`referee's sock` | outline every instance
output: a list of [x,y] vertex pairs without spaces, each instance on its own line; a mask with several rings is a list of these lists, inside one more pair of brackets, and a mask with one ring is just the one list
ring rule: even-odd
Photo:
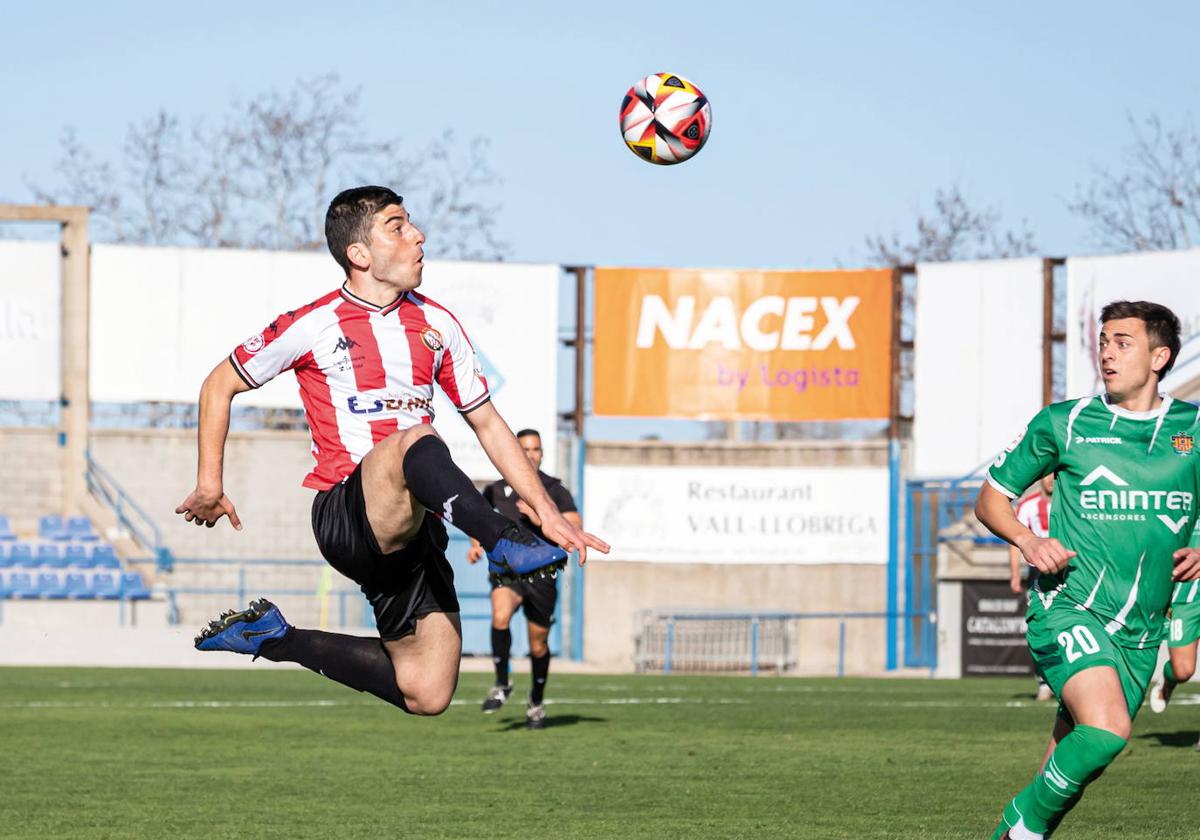
[[542,656],[530,655],[532,684],[530,694],[530,704],[535,705],[542,705],[545,686],[547,680],[551,656],[549,652]]
[[314,630],[292,628],[284,637],[264,642],[259,655],[269,660],[295,662],[323,676],[361,692],[369,693],[407,712],[403,696],[397,685],[395,671],[391,660],[379,638],[346,635]]
[[406,452],[403,462],[404,478],[413,496],[427,508],[478,541],[488,553],[494,549],[504,530],[514,524],[495,512],[470,480],[453,461],[448,447],[438,436],[430,434],[419,438]]
[[510,628],[500,629],[492,627],[491,632],[491,638],[493,657],[497,686],[507,687],[510,683],[509,662],[512,636]]

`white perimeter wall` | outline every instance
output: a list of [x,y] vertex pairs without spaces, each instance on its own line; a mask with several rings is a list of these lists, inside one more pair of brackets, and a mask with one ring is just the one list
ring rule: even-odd
[[921,477],[962,476],[988,460],[1016,437],[1042,405],[1042,260],[1028,259],[929,264],[917,265],[914,379],[913,475]]

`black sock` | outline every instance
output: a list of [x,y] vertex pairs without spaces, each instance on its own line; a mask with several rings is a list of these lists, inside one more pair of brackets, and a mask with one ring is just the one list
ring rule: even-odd
[[260,655],[269,660],[295,662],[319,674],[356,690],[369,693],[408,712],[403,697],[396,683],[395,671],[391,660],[379,638],[352,636],[321,631],[292,628],[283,638],[263,642]]
[[492,627],[491,632],[491,640],[496,679],[496,686],[508,686],[510,682],[509,673],[509,661],[512,637],[510,629],[506,628],[502,630]]
[[430,511],[443,517],[445,521],[458,527],[469,536],[479,541],[486,551],[493,550],[503,531],[514,523],[495,512],[470,480],[452,460],[449,449],[439,437],[431,434],[422,437],[409,448],[403,460],[404,478],[413,496]]
[[544,655],[539,657],[531,654],[530,659],[531,663],[532,683],[530,695],[530,702],[534,705],[540,705],[543,701],[543,696],[548,674],[551,657],[549,651]]

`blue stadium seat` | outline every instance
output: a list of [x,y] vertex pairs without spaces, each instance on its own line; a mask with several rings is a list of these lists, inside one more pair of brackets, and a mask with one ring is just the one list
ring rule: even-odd
[[10,565],[16,567],[31,568],[40,564],[34,557],[32,547],[26,543],[16,543],[10,547],[9,553],[11,561]]
[[68,538],[64,526],[63,518],[58,515],[46,515],[39,518],[39,537],[52,540],[63,540]]
[[86,517],[81,516],[77,517],[70,517],[67,521],[65,530],[68,538],[73,540],[89,542],[98,540],[98,536],[92,528],[91,521]]
[[53,564],[63,561],[63,553],[58,545],[54,544],[41,544],[36,547],[36,551],[34,557],[39,565],[51,567],[58,567]]
[[79,573],[68,573],[65,578],[65,582],[67,593],[67,597],[74,599],[91,599],[95,598],[95,594],[85,574]]
[[17,539],[17,536],[11,527],[9,518],[5,515],[0,515],[0,541],[12,541]]
[[9,596],[13,598],[35,598],[39,597],[39,593],[37,589],[34,585],[30,574],[26,572],[15,572],[10,575],[8,584],[9,592]]
[[87,546],[69,546],[67,550],[70,566],[75,569],[90,569],[96,566],[95,556],[96,548],[89,550]]
[[121,597],[121,585],[119,580],[115,579],[111,573],[96,573],[92,581],[92,590],[96,598],[107,599],[117,599]]
[[119,569],[121,565],[112,547],[108,545],[96,545],[92,550],[92,555],[93,565],[97,568],[114,569]]
[[67,597],[68,592],[64,580],[61,579],[57,573],[49,572],[43,572],[38,575],[36,586],[39,596],[48,599],[62,599]]
[[145,599],[150,598],[151,593],[145,585],[140,572],[127,572],[121,575],[121,589],[123,597],[130,600]]

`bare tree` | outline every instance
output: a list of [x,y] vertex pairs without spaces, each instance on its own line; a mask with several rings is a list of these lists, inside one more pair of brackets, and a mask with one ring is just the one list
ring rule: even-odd
[[371,138],[363,131],[358,90],[345,90],[335,75],[300,82],[287,92],[269,91],[245,102],[235,101],[219,121],[198,120],[186,129],[178,117],[165,111],[129,127],[120,158],[114,163],[99,158],[84,146],[71,128],[64,133],[56,169],[60,182],[53,186],[29,185],[40,202],[85,204],[93,208],[95,238],[116,242],[296,250],[324,248],[323,219],[328,200],[341,188],[356,183],[384,183],[401,192],[426,229],[429,255],[476,259],[503,259],[508,246],[495,237],[494,225],[499,206],[486,200],[487,192],[499,181],[486,162],[486,143],[478,138],[462,150],[448,131],[408,156],[396,152],[403,146],[397,138]]
[[1190,118],[1177,128],[1166,128],[1157,116],[1148,117],[1140,123],[1129,114],[1127,118],[1133,138],[1124,151],[1124,169],[1118,172],[1094,166],[1093,180],[1085,186],[1077,186],[1075,199],[1067,208],[1089,222],[1091,238],[1102,248],[1114,250],[1164,250],[1188,248],[1200,242],[1200,136]]
[[1001,229],[1001,212],[994,207],[976,208],[971,206],[956,183],[947,188],[936,190],[933,212],[917,211],[915,236],[902,238],[900,234],[866,236],[867,259],[874,264],[889,266],[910,265],[920,262],[940,262],[956,260],[1004,258],[1026,256],[1036,253],[1037,247],[1032,233],[1023,219],[1018,229]]

